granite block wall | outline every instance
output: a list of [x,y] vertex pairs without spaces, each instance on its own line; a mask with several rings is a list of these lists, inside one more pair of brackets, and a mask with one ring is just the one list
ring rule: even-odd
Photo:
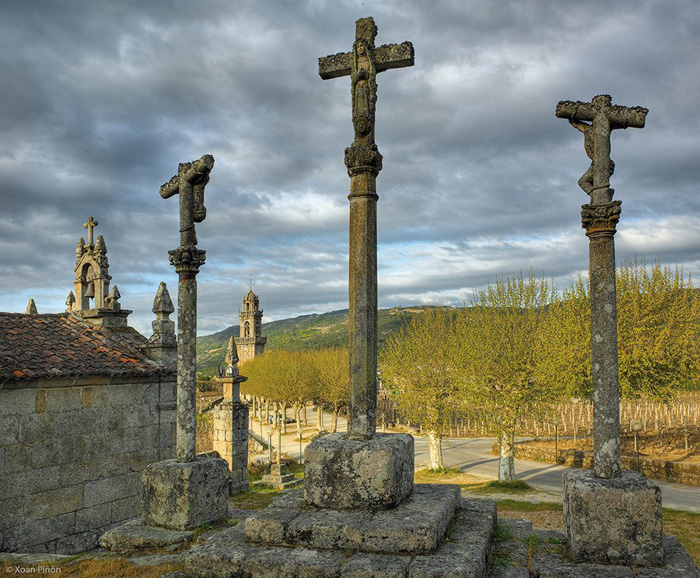
[[44,552],[70,554],[94,548],[103,532],[141,513],[141,472],[149,463],[174,457],[175,405],[175,378],[171,375],[123,379],[107,378],[85,378],[66,380],[38,380],[14,383],[12,389],[0,389],[0,552]]

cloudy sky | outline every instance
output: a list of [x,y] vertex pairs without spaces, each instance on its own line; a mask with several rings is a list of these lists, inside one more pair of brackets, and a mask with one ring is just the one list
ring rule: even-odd
[[648,107],[647,128],[614,131],[612,140],[615,198],[624,202],[616,240],[618,261],[638,253],[663,263],[681,264],[698,279],[700,272],[700,10],[696,0],[558,2],[553,0],[403,0],[374,2],[354,0],[148,0],[19,0],[0,2],[0,311],[23,311],[31,296],[42,313],[62,311],[74,277],[74,250],[88,216],[94,216],[108,248],[111,274],[133,325],[149,336],[152,300],[161,279],[176,297],[177,278],[166,253],[178,245],[178,201],[159,197],[159,187],[177,171],[178,164],[211,154],[217,159],[206,193],[207,219],[196,227],[200,246],[208,255],[199,277],[199,334],[208,334],[233,324],[250,279],[265,311],[264,321],[347,307],[348,180],[342,152],[352,141],[349,78],[321,81],[316,63],[319,56],[351,50],[355,19],[372,15],[379,28],[377,44],[413,41],[416,66],[379,74],[376,138],[385,166],[379,177],[379,305],[459,304],[498,275],[533,270],[564,285],[587,269],[588,243],[580,224],[580,207],[588,198],[575,183],[589,165],[581,134],[553,114],[558,100],[590,100],[595,94],[610,93],[615,104]]

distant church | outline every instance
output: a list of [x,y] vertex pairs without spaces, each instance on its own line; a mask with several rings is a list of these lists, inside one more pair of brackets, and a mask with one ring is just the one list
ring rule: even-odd
[[239,312],[240,324],[240,335],[235,340],[239,359],[241,364],[243,364],[258,356],[263,354],[267,338],[262,335],[262,322],[263,310],[260,309],[259,298],[251,289],[243,299],[242,308]]

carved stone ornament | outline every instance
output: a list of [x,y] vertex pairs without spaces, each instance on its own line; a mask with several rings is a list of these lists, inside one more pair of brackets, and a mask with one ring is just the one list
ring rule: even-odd
[[616,231],[616,225],[620,218],[621,210],[621,201],[615,201],[604,205],[583,205],[581,213],[582,223],[582,227],[586,229],[586,235],[589,236],[596,234],[603,234],[614,235]]
[[174,266],[178,274],[183,273],[192,273],[197,274],[201,266],[205,263],[206,256],[206,251],[198,249],[190,245],[189,247],[180,247],[169,251],[169,263]]
[[353,144],[345,149],[345,163],[348,170],[348,175],[351,176],[364,172],[372,172],[376,175],[382,168],[382,156],[379,152],[376,144],[364,145]]

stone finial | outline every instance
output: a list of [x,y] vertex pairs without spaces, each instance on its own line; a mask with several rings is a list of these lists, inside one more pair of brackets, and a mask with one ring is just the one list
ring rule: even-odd
[[74,295],[73,291],[70,291],[68,295],[65,303],[67,307],[66,311],[71,311],[73,310],[76,299]]
[[25,314],[37,315],[38,311],[35,302],[33,298],[30,298],[26,309]]
[[171,367],[174,371],[177,359],[177,341],[175,335],[175,322],[169,319],[169,315],[175,311],[165,282],[161,282],[157,291],[154,301],[152,310],[156,315],[156,319],[152,322],[153,334],[149,339],[148,343],[147,352],[150,358],[161,362]]
[[153,311],[156,315],[156,319],[150,324],[153,328],[153,334],[148,341],[151,345],[160,347],[162,346],[166,347],[177,346],[177,342],[175,338],[175,322],[169,319],[170,315],[175,309],[166,284],[161,281],[153,303]]
[[227,351],[225,358],[225,365],[229,367],[235,367],[239,361],[237,350],[235,343],[233,335],[229,340],[228,344]]
[[160,282],[156,295],[154,299],[152,311],[156,314],[158,319],[168,319],[170,314],[174,312],[174,307],[165,282]]
[[95,252],[105,254],[107,253],[106,244],[102,235],[98,235],[97,241],[95,245]]
[[76,251],[76,259],[79,259],[83,254],[86,250],[86,245],[85,240],[81,237],[77,244]]
[[106,307],[112,309],[116,310],[120,310],[121,306],[118,301],[121,297],[120,293],[116,285],[114,285],[109,294],[107,298],[105,303]]

